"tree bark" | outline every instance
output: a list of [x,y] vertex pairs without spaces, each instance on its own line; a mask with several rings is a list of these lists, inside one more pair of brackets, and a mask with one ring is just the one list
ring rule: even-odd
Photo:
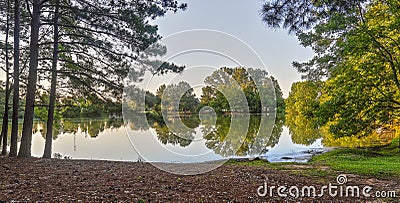
[[19,125],[18,121],[19,105],[19,60],[20,52],[19,48],[20,40],[20,0],[15,0],[14,3],[14,60],[13,81],[14,85],[13,96],[13,103],[12,120],[11,139],[10,152],[9,156],[14,158],[17,154],[18,125]]
[[28,79],[28,83],[26,95],[26,103],[22,133],[20,148],[18,155],[18,157],[31,157],[31,149],[32,135],[34,112],[35,94],[36,90],[37,80],[37,74],[39,47],[38,43],[40,23],[41,4],[41,0],[33,0],[33,8],[31,24],[30,49],[29,74]]
[[9,20],[10,2],[11,1],[7,0],[7,11],[6,30],[5,51],[6,55],[5,53],[6,60],[5,58],[6,66],[6,90],[5,101],[4,110],[5,108],[3,119],[2,133],[1,133],[3,137],[2,138],[3,145],[2,150],[2,155],[6,155],[7,153],[7,143],[8,133],[9,107],[9,103],[10,93],[9,89],[10,84],[9,69],[9,51],[8,47],[9,29]]
[[51,158],[52,150],[53,125],[54,119],[55,102],[56,98],[56,94],[57,74],[58,52],[59,30],[58,22],[59,16],[59,0],[56,0],[55,6],[54,21],[54,43],[53,52],[52,69],[50,97],[49,107],[48,112],[47,125],[46,138],[45,147],[44,151],[43,158]]

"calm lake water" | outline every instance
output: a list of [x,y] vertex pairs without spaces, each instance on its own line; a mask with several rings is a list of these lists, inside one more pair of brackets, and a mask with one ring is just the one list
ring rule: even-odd
[[[128,161],[143,161],[177,163],[186,163],[218,160],[228,158],[254,157],[254,153],[258,156],[273,162],[305,162],[315,153],[324,149],[320,138],[309,145],[303,145],[294,143],[287,127],[283,125],[283,121],[278,118],[275,123],[263,130],[260,127],[263,122],[260,116],[250,116],[248,121],[247,136],[243,136],[243,132],[235,132],[235,129],[242,130],[242,117],[235,123],[231,117],[223,117],[213,120],[201,119],[190,117],[181,119],[187,128],[176,130],[177,117],[169,119],[165,122],[161,120],[144,123],[139,123],[134,120],[110,119],[83,119],[63,120],[56,127],[54,131],[53,152],[74,159],[86,159]],[[35,126],[32,144],[32,155],[40,157],[43,153],[44,145],[45,125],[40,122],[35,122]],[[241,144],[235,149],[231,147],[236,141]],[[259,140],[260,145],[256,147],[255,140]],[[263,133],[272,135],[270,136],[258,136]],[[240,134],[242,138],[236,138],[236,134]],[[236,129],[230,125],[237,125]]]

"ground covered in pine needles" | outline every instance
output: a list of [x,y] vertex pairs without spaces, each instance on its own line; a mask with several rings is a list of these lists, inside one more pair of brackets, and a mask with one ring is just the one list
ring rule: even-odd
[[[350,198],[344,196],[340,197],[340,190],[336,197],[332,197],[326,189],[323,197],[300,197],[293,197],[286,191],[289,197],[279,197],[275,189],[272,197],[268,194],[262,198],[256,191],[267,182],[268,187],[273,186],[295,186],[301,189],[304,186],[313,186],[318,189],[316,195],[320,194],[320,188],[330,184],[339,186],[336,179],[340,172],[332,170],[328,167],[305,164],[270,164],[266,162],[258,161],[254,163],[243,163],[231,161],[213,171],[199,175],[187,176],[171,174],[160,170],[147,163],[121,162],[82,160],[45,159],[31,158],[27,159],[0,157],[0,202],[21,201],[79,202],[193,202],[328,202],[399,202],[399,197],[386,198],[364,197],[360,190],[360,197]],[[373,188],[369,194],[375,195],[375,191],[396,191],[400,197],[400,180],[393,178],[377,178],[346,173],[347,181],[345,185],[362,187],[369,186]]]

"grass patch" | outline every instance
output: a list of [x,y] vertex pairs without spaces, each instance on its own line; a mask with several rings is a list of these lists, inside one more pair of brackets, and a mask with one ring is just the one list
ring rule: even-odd
[[400,157],[399,138],[393,140],[392,144],[383,147],[363,148],[341,148],[322,154],[314,156],[309,163],[273,163],[263,160],[243,161],[229,160],[226,164],[264,167],[269,169],[289,171],[294,174],[317,177],[326,177],[336,173],[335,171],[350,173],[384,179],[396,178],[400,178]]
[[322,165],[329,166],[333,170],[340,171],[362,175],[377,177],[381,178],[400,177],[400,149],[394,144],[388,146],[375,148],[342,148],[313,157],[310,164],[317,165]]

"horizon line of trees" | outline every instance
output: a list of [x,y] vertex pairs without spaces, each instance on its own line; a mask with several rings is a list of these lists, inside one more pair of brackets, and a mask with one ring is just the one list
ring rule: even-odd
[[[273,76],[268,76],[267,72],[257,69],[238,67],[234,68],[222,67],[214,72],[205,79],[206,86],[202,88],[202,95],[196,96],[193,89],[188,82],[182,81],[177,84],[162,85],[153,93],[149,91],[140,90],[134,87],[131,91],[127,89],[126,94],[128,98],[126,104],[131,109],[140,112],[147,112],[159,117],[166,113],[173,114],[178,112],[188,114],[198,113],[202,108],[207,106],[212,108],[218,115],[232,113],[272,113],[283,114],[285,111],[285,105],[282,92],[278,82]],[[144,93],[145,97],[141,97]],[[142,103],[145,103],[144,107]]]

